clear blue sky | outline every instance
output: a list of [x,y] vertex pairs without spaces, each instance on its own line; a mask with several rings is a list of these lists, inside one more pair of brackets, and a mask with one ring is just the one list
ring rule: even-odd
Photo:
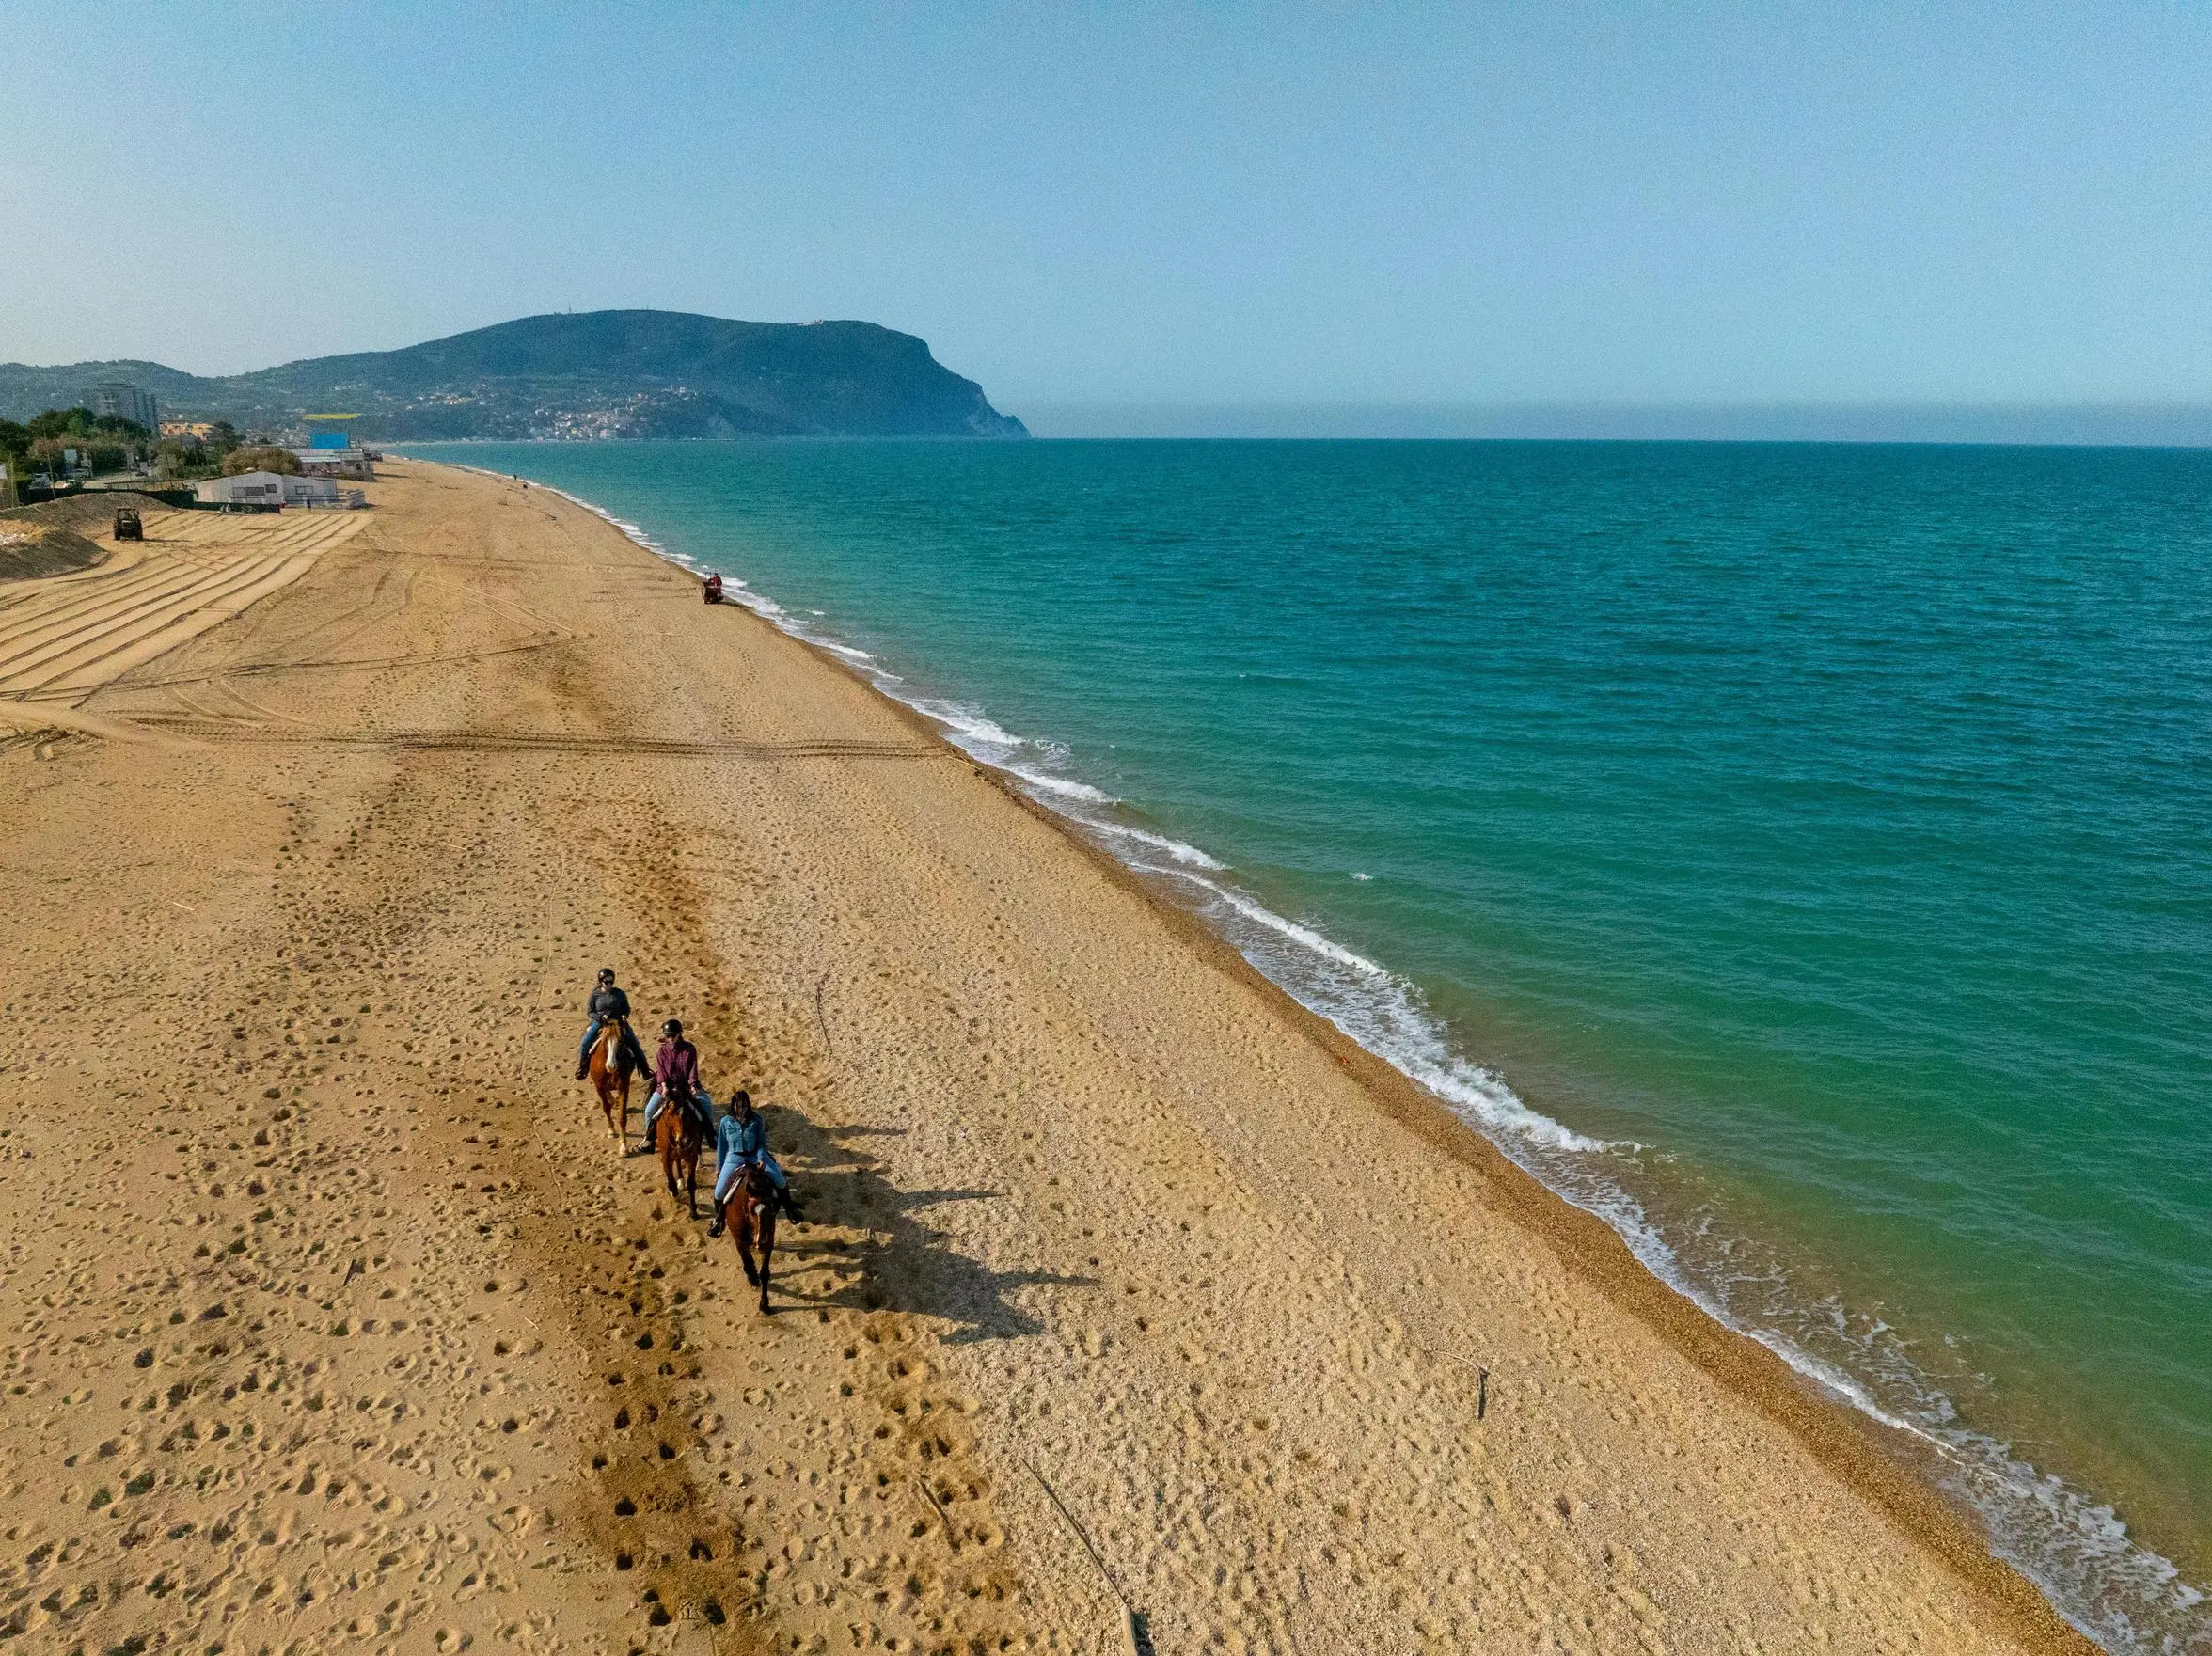
[[0,0],[8,61],[0,125],[0,359],[46,362],[139,355],[208,373],[413,341],[546,309],[652,306],[774,321],[858,316],[918,333],[1008,409],[1066,404],[2212,402],[2212,8],[2204,4],[1474,5],[1454,8],[905,6],[19,6]]

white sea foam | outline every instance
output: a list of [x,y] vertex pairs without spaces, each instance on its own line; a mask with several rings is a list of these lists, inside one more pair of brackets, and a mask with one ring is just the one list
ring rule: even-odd
[[1092,831],[1108,837],[1147,846],[1188,867],[1224,872],[1226,865],[1197,847],[1177,840],[1114,821],[1084,818],[1083,826]]
[[1378,981],[1390,978],[1387,969],[1333,941],[1321,934],[1281,916],[1234,888],[1195,875],[1184,875],[1209,891],[1242,919],[1283,937],[1325,960]]
[[[1014,765],[1006,765],[1002,767],[1029,786],[1063,799],[1093,805],[1110,806],[1121,803],[1116,797],[1088,784],[1053,775],[1033,767]],[[1113,831],[1136,832],[1116,828]],[[1101,824],[1091,824],[1095,827],[1106,827]],[[1170,843],[1162,840],[1162,846]]]
[[932,699],[913,700],[909,704],[954,733],[955,739],[967,749],[971,743],[1004,754],[1010,754],[1023,746],[1022,740],[1003,728],[977,710],[960,703]]
[[[1011,759],[1019,753],[1055,766],[1066,762],[1064,748],[1018,736],[967,703],[916,696],[876,658],[825,637],[739,580],[724,578],[738,601],[792,635],[862,663],[875,686],[939,724],[969,756],[1004,771],[1141,872],[1169,879],[1258,969],[1317,1014],[1437,1096],[1542,1184],[1610,1225],[1649,1270],[1726,1327],[1755,1340],[1839,1398],[1927,1447],[1945,1485],[1974,1507],[1988,1525],[1993,1552],[2030,1579],[2074,1626],[2108,1650],[2139,1656],[2185,1656],[2212,1647],[2194,1613],[2204,1600],[2170,1561],[2136,1544],[2113,1511],[2015,1457],[2002,1442],[1960,1427],[1951,1400],[1910,1367],[1885,1377],[1911,1404],[1888,1404],[1864,1380],[1731,1301],[1745,1282],[1785,1295],[1788,1285],[1770,1269],[1738,1282],[1711,1268],[1693,1270],[1622,1180],[1646,1147],[1586,1136],[1527,1106],[1503,1080],[1452,1051],[1447,1033],[1414,985],[1309,927],[1270,909],[1230,882],[1204,877],[1227,868],[1201,849],[1112,818],[1117,799],[1088,784]],[[642,547],[697,573],[703,566],[585,499],[542,484],[611,524]],[[1725,1259],[1733,1242],[1709,1236],[1701,1221],[1682,1235],[1684,1243],[1711,1244]],[[1880,1368],[1878,1322],[1857,1343],[1869,1364]],[[1801,1325],[1823,1317],[1823,1306],[1797,1305]],[[1846,1333],[1841,1305],[1825,1311],[1834,1332]]]

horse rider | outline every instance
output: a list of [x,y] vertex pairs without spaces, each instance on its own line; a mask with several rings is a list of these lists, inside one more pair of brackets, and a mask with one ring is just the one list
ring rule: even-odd
[[794,1222],[805,1222],[789,1189],[787,1176],[766,1144],[766,1121],[754,1112],[749,1094],[740,1088],[717,1129],[716,1151],[718,1161],[710,1235],[719,1236],[724,1228],[722,1215],[724,1205],[745,1169],[758,1164],[774,1183],[783,1210]]
[[697,1049],[684,1037],[681,1021],[672,1017],[662,1024],[662,1037],[652,1070],[656,1088],[647,1104],[644,1127],[645,1141],[651,1143],[659,1112],[672,1106],[691,1113],[704,1137],[713,1124],[702,1100]]
[[629,1023],[630,1006],[626,994],[616,986],[616,975],[612,968],[600,968],[595,986],[588,1001],[587,1009],[590,1020],[579,1048],[576,1079],[582,1080],[588,1076],[590,1052],[609,1018],[621,1024],[620,1050],[629,1053],[636,1073],[644,1074],[652,1068]]

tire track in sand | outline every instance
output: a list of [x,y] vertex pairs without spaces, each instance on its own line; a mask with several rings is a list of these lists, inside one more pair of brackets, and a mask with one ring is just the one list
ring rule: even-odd
[[[369,519],[358,513],[316,515],[292,522],[162,513],[148,527],[155,532],[143,556],[87,576],[35,586],[0,608],[0,703],[48,701],[71,703],[303,576],[323,554],[358,532]],[[35,716],[5,721],[16,727],[38,721]]]

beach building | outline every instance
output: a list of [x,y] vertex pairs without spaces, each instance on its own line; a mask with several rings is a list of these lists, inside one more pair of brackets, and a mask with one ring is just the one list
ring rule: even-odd
[[99,386],[89,394],[88,404],[95,415],[118,417],[134,421],[152,432],[160,429],[157,401],[152,395],[136,386],[119,384]]
[[257,471],[200,481],[195,487],[196,499],[205,505],[281,507],[283,503],[283,478],[273,472]]
[[351,447],[342,449],[306,449],[290,450],[299,463],[302,476],[354,480],[363,481],[374,481],[368,452]]
[[352,445],[350,423],[358,417],[348,412],[305,415],[304,419],[309,434],[308,448],[292,450],[300,463],[302,475],[347,479],[364,481],[374,481],[368,452]]
[[327,477],[289,476],[261,470],[232,476],[204,480],[196,485],[196,497],[201,505],[259,507],[357,508],[365,505],[365,495],[359,490],[341,490]]

